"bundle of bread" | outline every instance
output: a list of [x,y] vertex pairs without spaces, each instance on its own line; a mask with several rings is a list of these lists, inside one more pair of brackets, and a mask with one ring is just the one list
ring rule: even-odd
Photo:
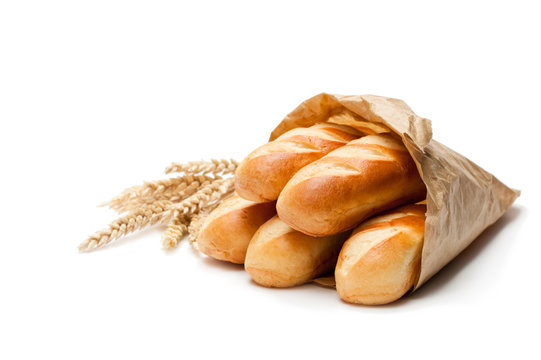
[[426,198],[426,188],[411,157],[399,138],[391,133],[368,135],[350,126],[321,123],[307,128],[295,128],[252,152],[239,166],[235,175],[236,194],[223,202],[205,221],[197,241],[202,252],[217,259],[245,264],[245,268],[255,282],[267,287],[287,287],[302,284],[335,269],[336,287],[341,298],[347,302],[365,304],[384,304],[398,299],[410,290],[419,274],[426,207],[422,205],[412,205]]

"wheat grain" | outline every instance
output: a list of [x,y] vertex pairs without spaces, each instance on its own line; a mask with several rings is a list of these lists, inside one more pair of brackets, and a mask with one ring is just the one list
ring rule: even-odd
[[232,160],[220,159],[213,159],[209,161],[194,161],[186,163],[173,163],[165,169],[165,174],[180,172],[195,174],[206,174],[211,173],[216,175],[221,174],[233,174],[238,166],[238,161],[231,159]]
[[162,238],[162,242],[164,249],[169,250],[176,247],[182,238],[188,230],[188,225],[190,222],[190,218],[182,214],[176,216],[168,227]]

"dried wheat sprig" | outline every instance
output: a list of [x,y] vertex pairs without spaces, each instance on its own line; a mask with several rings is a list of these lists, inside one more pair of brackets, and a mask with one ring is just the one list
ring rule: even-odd
[[[184,164],[173,164],[170,172],[178,171],[186,174],[177,178],[154,181],[127,189],[121,194],[104,205],[108,205],[112,208],[121,212],[128,210],[128,214],[116,220],[107,227],[91,236],[79,245],[79,251],[89,251],[103,246],[119,238],[148,226],[170,223],[168,230],[164,236],[164,247],[171,248],[176,246],[188,229],[193,218],[197,217],[198,221],[194,225],[190,242],[195,248],[196,224],[201,223],[204,216],[211,210],[218,205],[220,201],[234,190],[234,181],[232,177],[224,179],[218,174],[233,174],[238,164],[235,160],[212,160],[208,162],[203,161]],[[209,173],[215,176],[208,176]]]
[[142,207],[131,212],[127,215],[115,221],[107,228],[100,231],[86,239],[79,247],[79,251],[88,251],[105,245],[114,240],[141,229],[147,226],[168,223],[171,219],[182,215],[188,217],[196,213],[203,208],[218,201],[233,190],[233,178],[217,180],[204,186],[194,194],[179,203],[172,203],[166,200],[158,201],[153,204]]
[[170,209],[171,203],[167,201],[160,201],[131,212],[127,215],[118,219],[112,223],[106,228],[98,232],[91,236],[78,246],[80,251],[87,251],[104,246],[114,240],[141,229],[147,226],[168,223],[174,215],[174,210]]
[[213,159],[209,161],[195,161],[184,163],[173,163],[165,169],[165,173],[167,174],[176,172],[180,172],[196,174],[206,174],[211,173],[216,175],[219,174],[233,174],[238,166],[238,162],[233,159],[228,160],[224,159]]
[[162,242],[163,246],[167,251],[177,246],[180,241],[184,235],[188,232],[188,225],[190,222],[190,218],[183,214],[178,214],[169,225],[167,229],[162,238]]
[[100,206],[108,206],[112,209],[121,213],[126,211],[133,210],[143,205],[148,205],[160,200],[179,201],[193,194],[202,186],[221,178],[218,176],[213,177],[204,175],[191,175],[161,180],[146,182],[142,185],[132,187],[125,190],[118,196]]

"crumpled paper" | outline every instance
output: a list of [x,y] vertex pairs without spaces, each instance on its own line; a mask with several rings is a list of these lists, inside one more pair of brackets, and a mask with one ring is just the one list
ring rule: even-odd
[[[322,93],[307,100],[286,116],[271,134],[270,141],[294,127],[307,127],[319,122],[330,122],[353,126],[365,133],[382,133],[392,131],[400,136],[415,162],[427,189],[427,216],[425,226],[425,236],[422,254],[421,270],[413,290],[416,290],[454,258],[471,243],[489,226],[498,220],[521,193],[517,190],[511,189],[502,183],[494,176],[463,156],[432,139],[431,120],[417,116],[402,100],[372,95],[361,95],[347,96]],[[326,278],[321,284],[325,286],[333,286],[332,278]]]

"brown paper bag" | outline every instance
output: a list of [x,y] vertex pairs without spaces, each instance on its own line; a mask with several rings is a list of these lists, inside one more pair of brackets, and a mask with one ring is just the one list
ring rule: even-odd
[[[427,187],[427,214],[420,275],[414,287],[416,290],[462,251],[485,229],[501,217],[519,195],[519,191],[510,189],[493,176],[466,158],[432,139],[431,121],[417,116],[402,100],[372,95],[353,96],[333,95],[323,93],[305,101],[289,114],[285,118],[272,132],[270,140],[295,127],[307,127],[319,122],[327,121],[355,127],[367,133],[380,133],[392,131],[400,136],[415,162],[423,180]],[[332,287],[332,281],[327,278],[320,284]]]

